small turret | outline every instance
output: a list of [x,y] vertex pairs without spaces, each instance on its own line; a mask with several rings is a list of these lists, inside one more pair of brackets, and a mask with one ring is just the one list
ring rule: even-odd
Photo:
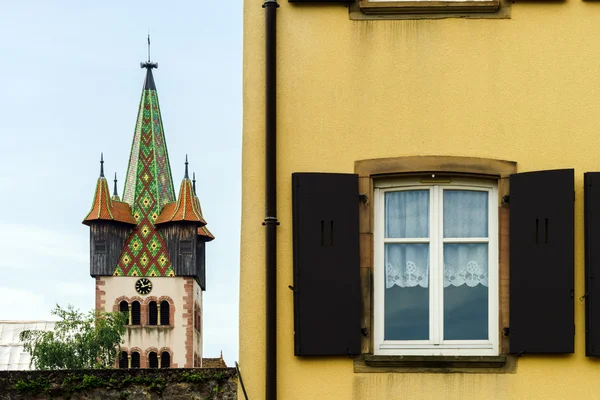
[[83,221],[83,224],[90,226],[90,272],[91,276],[104,275],[112,275],[112,270],[116,264],[127,235],[136,222],[132,216],[130,206],[126,203],[118,201],[118,198],[111,197],[107,181],[104,175],[104,165],[103,154],[101,154],[100,167],[100,175],[97,181],[91,209]]

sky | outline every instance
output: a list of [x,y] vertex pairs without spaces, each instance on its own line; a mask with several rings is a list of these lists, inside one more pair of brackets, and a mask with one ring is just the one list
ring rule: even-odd
[[100,152],[104,153],[105,171],[111,187],[113,174],[117,172],[119,195],[122,191],[145,73],[139,63],[147,59],[147,33],[151,35],[151,58],[160,65],[154,72],[176,193],[184,173],[185,154],[189,157],[190,172],[196,172],[197,190],[208,227],[217,239],[207,244],[207,289],[204,293],[204,357],[218,357],[221,350],[228,365],[232,366],[238,355],[238,307],[241,180],[241,112],[242,1],[138,1],[25,0],[0,4],[0,210],[0,320],[51,319],[50,310],[57,304],[72,304],[83,311],[94,308],[95,280],[89,276],[89,228],[81,223],[90,209],[99,172]]

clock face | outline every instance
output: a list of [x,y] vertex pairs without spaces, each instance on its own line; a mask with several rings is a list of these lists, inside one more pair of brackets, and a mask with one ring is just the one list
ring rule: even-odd
[[142,295],[146,295],[150,293],[152,289],[152,284],[150,280],[146,278],[142,278],[138,280],[137,280],[135,284],[135,288],[138,293]]

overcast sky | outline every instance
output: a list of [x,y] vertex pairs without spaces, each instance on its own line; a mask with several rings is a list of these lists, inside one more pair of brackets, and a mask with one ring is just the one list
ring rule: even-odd
[[138,64],[147,58],[146,35],[150,31],[152,43],[152,60],[160,64],[154,72],[176,193],[183,178],[185,155],[189,154],[190,172],[196,171],[198,193],[205,218],[216,239],[207,245],[207,289],[204,295],[204,357],[218,357],[221,349],[229,366],[238,358],[238,303],[241,143],[241,109],[242,1],[141,1],[21,0],[0,3],[0,278],[0,320],[49,319],[54,304],[72,304],[85,311],[94,308],[94,281],[89,275],[89,228],[81,223],[90,208],[99,171],[100,152],[104,152],[105,171],[109,181],[116,171],[121,195],[145,71]]

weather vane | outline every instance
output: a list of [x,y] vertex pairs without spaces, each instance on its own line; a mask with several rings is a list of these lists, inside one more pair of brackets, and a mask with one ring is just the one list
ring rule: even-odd
[[140,65],[141,68],[145,68],[149,69],[158,68],[158,63],[155,63],[151,62],[150,55],[150,34],[148,33],[147,41],[148,43],[148,58],[147,62],[141,62]]

